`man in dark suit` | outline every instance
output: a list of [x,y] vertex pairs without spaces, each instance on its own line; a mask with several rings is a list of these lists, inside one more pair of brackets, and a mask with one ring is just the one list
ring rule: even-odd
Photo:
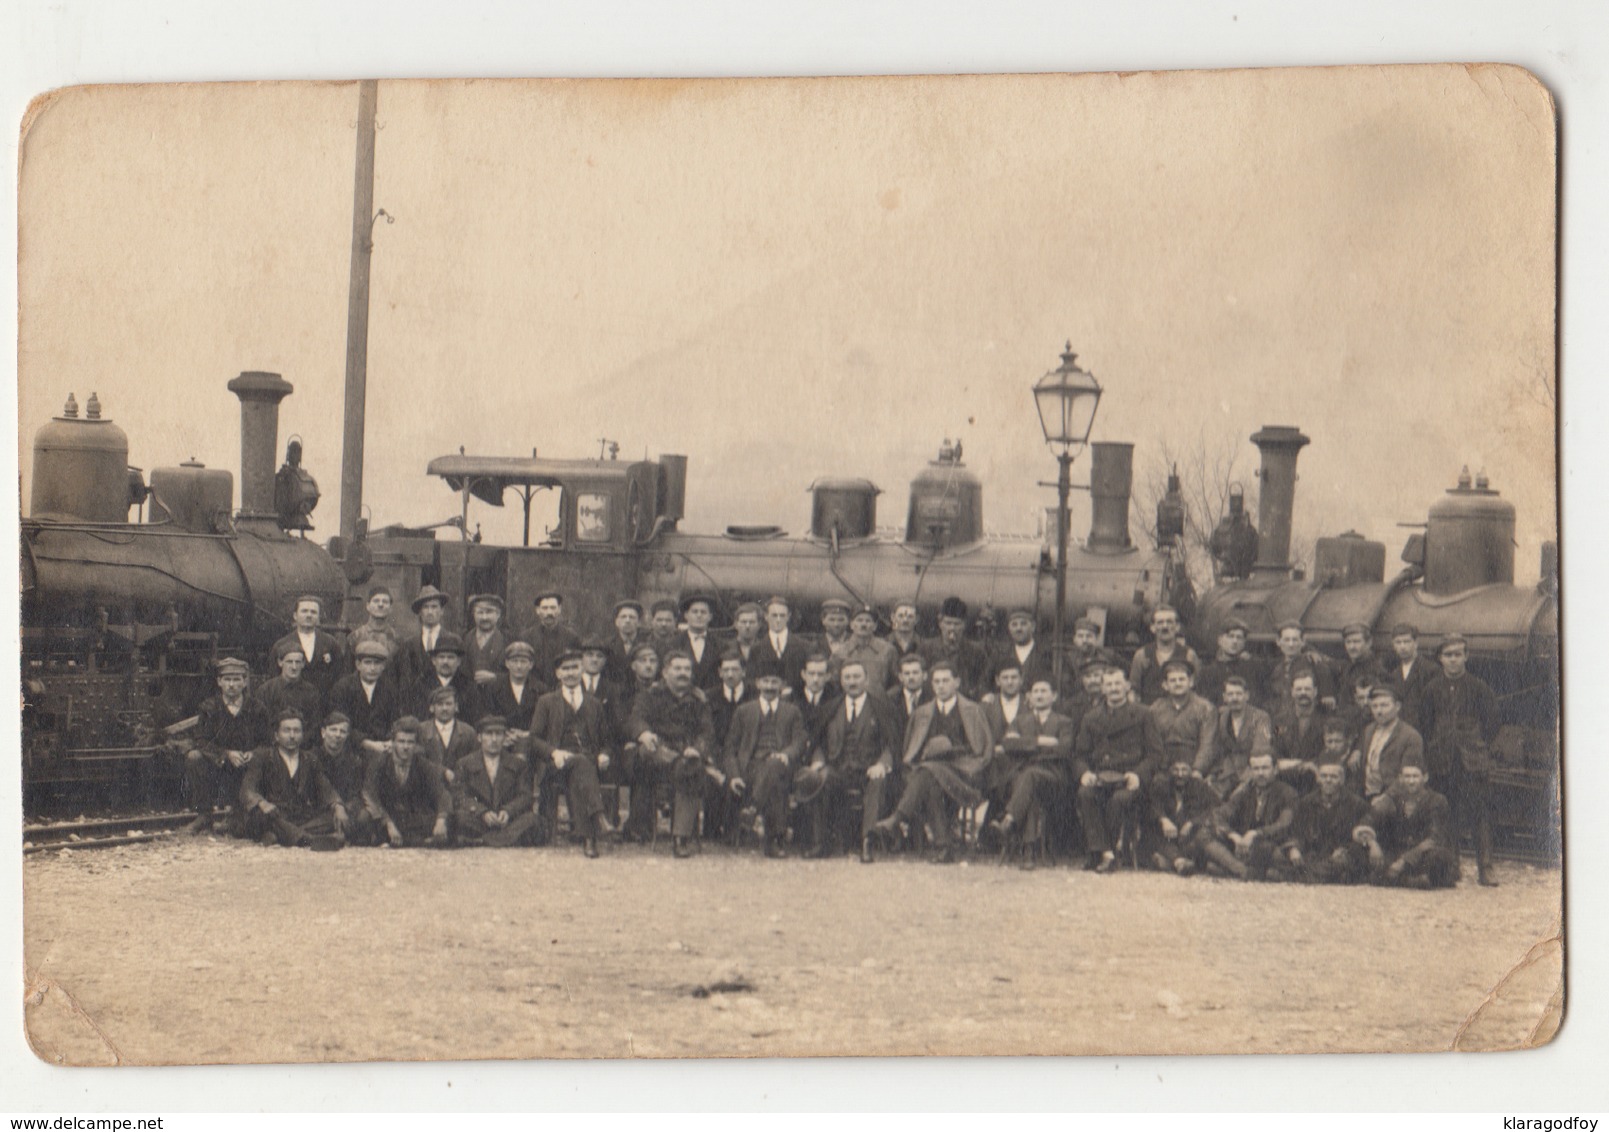
[[858,788],[862,795],[862,815],[858,842],[863,863],[872,863],[872,830],[891,803],[897,787],[904,732],[892,703],[872,690],[863,661],[849,659],[839,671],[844,693],[834,706],[823,733],[822,742],[798,778],[809,799],[803,804],[815,841],[806,856],[825,859],[839,851],[840,838],[849,820],[850,793]]
[[709,627],[713,618],[713,599],[703,594],[693,594],[683,600],[681,610],[686,627],[677,639],[676,646],[693,656],[695,686],[707,690],[712,689],[718,684],[722,650],[716,644]]
[[582,639],[573,628],[563,623],[563,596],[558,591],[548,590],[537,594],[532,601],[536,619],[523,638],[533,649],[533,670],[545,686],[555,670],[558,657],[564,652],[581,648]]
[[791,632],[792,613],[787,599],[775,595],[767,601],[765,608],[766,633],[760,637],[755,646],[757,654],[762,660],[775,661],[781,666],[786,694],[795,696],[803,691],[802,673],[806,659],[811,651],[807,643]]
[[537,822],[531,784],[531,769],[523,755],[508,749],[507,720],[491,713],[482,719],[476,751],[463,755],[455,765],[453,796],[457,843],[467,846],[506,847],[533,842]]
[[960,680],[960,694],[974,701],[987,691],[988,658],[980,647],[965,637],[969,612],[967,604],[960,597],[950,596],[941,603],[939,622],[939,635],[923,644],[921,650],[930,673],[939,661],[949,662]]
[[753,663],[755,650],[758,646],[764,621],[764,609],[756,602],[744,602],[737,607],[733,616],[732,639],[729,646],[737,650],[743,661],[746,668]]
[[717,743],[723,749],[732,719],[739,706],[754,699],[757,694],[752,681],[748,677],[746,665],[738,651],[732,647],[721,657],[717,671],[718,683],[707,694],[711,709]]
[[1384,673],[1372,647],[1372,632],[1366,624],[1356,621],[1345,626],[1342,631],[1342,642],[1346,657],[1336,673],[1335,684],[1339,707],[1342,699],[1349,700],[1355,687],[1365,682],[1369,688],[1383,681]]
[[376,844],[396,848],[426,846],[439,849],[448,845],[451,798],[443,776],[435,766],[418,755],[419,720],[407,715],[392,723],[385,752],[370,762],[365,776],[363,810],[356,820],[353,840],[360,844]]
[[306,664],[301,645],[292,638],[285,638],[274,646],[279,674],[258,687],[254,697],[270,721],[286,710],[295,710],[304,721],[303,742],[310,745],[316,737],[315,728],[323,716],[323,697],[319,689],[304,677]]
[[474,682],[462,667],[464,648],[462,641],[457,634],[443,630],[430,654],[432,671],[415,683],[403,702],[405,710],[419,718],[429,714],[431,696],[437,688],[452,687],[457,694],[458,715],[472,725],[482,715],[480,694]]
[[479,689],[486,690],[500,679],[504,671],[503,661],[509,638],[502,626],[505,609],[503,599],[496,594],[481,594],[470,597],[469,606],[472,625],[464,637],[465,656],[463,666]]
[[972,809],[982,804],[985,773],[992,755],[992,736],[981,706],[960,694],[960,677],[951,661],[939,660],[928,673],[934,699],[916,709],[908,726],[903,758],[906,784],[893,814],[874,825],[872,832],[880,839],[894,839],[902,827],[923,821],[937,850],[933,863],[950,864],[960,860],[951,840],[951,820],[956,808]]
[[1290,704],[1293,698],[1293,685],[1296,678],[1305,673],[1312,676],[1317,694],[1317,701],[1326,711],[1335,709],[1337,693],[1333,667],[1328,659],[1307,647],[1304,628],[1296,621],[1286,621],[1278,627],[1277,645],[1282,656],[1268,670],[1262,702],[1271,715],[1277,715],[1280,709]]
[[[601,642],[606,649],[607,662],[601,675],[603,681],[617,688],[626,688],[631,682],[630,662],[635,647],[646,639],[642,631],[643,605],[634,599],[623,599],[614,606],[614,631],[606,643]],[[598,694],[591,686],[586,689]]]
[[1003,802],[1003,813],[996,828],[1009,845],[1012,836],[1026,837],[1025,868],[1034,867],[1044,839],[1042,825],[1064,810],[1072,784],[1072,755],[1076,736],[1070,720],[1052,710],[1055,701],[1054,676],[1044,671],[1035,678],[1027,694],[1027,706],[996,736],[997,795]]
[[1271,720],[1266,712],[1250,704],[1250,684],[1239,673],[1232,673],[1225,678],[1221,696],[1223,706],[1217,708],[1211,755],[1205,765],[1197,764],[1194,769],[1205,778],[1221,796],[1226,796],[1244,781],[1252,754],[1273,754],[1273,732]]
[[[540,810],[543,823],[550,832],[557,829],[558,788],[565,787],[573,835],[582,840],[585,857],[598,857],[598,838],[604,827],[604,808],[599,781],[599,772],[607,772],[611,764],[610,729],[603,703],[585,693],[581,683],[583,661],[577,652],[561,653],[555,672],[558,689],[541,697],[535,710],[529,742],[540,793]],[[545,769],[536,774],[537,765]]]
[[981,703],[998,751],[1002,737],[1014,733],[1015,721],[1027,711],[1023,691],[1025,686],[1024,673],[1014,657],[1001,660],[993,675],[994,690]]
[[294,641],[302,650],[307,663],[302,676],[326,698],[336,680],[347,673],[347,658],[340,639],[320,628],[322,617],[322,600],[315,595],[304,595],[297,598],[294,606],[292,631],[276,642],[270,654],[276,668],[281,647]]
[[1291,685],[1290,699],[1272,715],[1273,747],[1277,770],[1281,778],[1299,791],[1312,786],[1317,759],[1323,748],[1323,726],[1327,713],[1318,700],[1318,690],[1315,678],[1311,671],[1298,672]]
[[384,675],[389,653],[382,642],[359,641],[354,648],[356,671],[341,678],[333,685],[327,704],[329,711],[343,713],[351,721],[353,741],[370,755],[379,755],[388,750],[391,725],[401,714],[398,687]]
[[996,681],[1001,668],[1008,663],[1014,664],[1021,673],[1021,685],[1026,690],[1031,690],[1033,684],[1039,677],[1053,675],[1053,659],[1048,648],[1040,645],[1035,636],[1035,617],[1031,610],[1019,607],[1011,610],[1007,618],[1008,641],[997,648],[991,657],[988,679],[992,682]]
[[724,746],[723,768],[726,788],[743,811],[738,818],[740,826],[762,823],[766,857],[785,858],[788,827],[788,803],[793,774],[805,754],[805,726],[798,707],[781,699],[783,682],[779,664],[762,658],[756,665],[757,698],[741,705],[734,712]]
[[1356,839],[1367,851],[1371,883],[1424,888],[1454,887],[1458,882],[1461,869],[1453,833],[1450,808],[1446,797],[1427,788],[1424,768],[1410,760],[1400,769],[1397,786],[1376,798],[1365,821],[1355,832]]
[[452,786],[458,761],[479,749],[476,729],[458,717],[457,690],[449,685],[433,688],[428,698],[429,717],[422,721],[419,739],[419,755],[442,771],[445,781]]
[[1424,753],[1422,736],[1399,717],[1401,706],[1396,688],[1381,682],[1371,690],[1369,702],[1372,722],[1365,727],[1348,762],[1355,784],[1359,785],[1366,800],[1372,800],[1396,782],[1401,766],[1407,761],[1422,761]]
[[1420,654],[1417,628],[1410,623],[1401,623],[1394,627],[1392,635],[1393,662],[1384,670],[1384,680],[1397,689],[1402,706],[1401,718],[1423,734],[1419,712],[1424,690],[1428,684],[1440,671],[1437,663]]
[[410,607],[419,621],[418,630],[405,636],[391,662],[391,674],[401,688],[411,689],[433,671],[430,656],[440,636],[445,630],[443,622],[449,596],[433,585],[426,584],[420,589]]
[[1498,884],[1492,862],[1490,778],[1494,768],[1490,750],[1501,724],[1495,695],[1487,683],[1467,671],[1468,641],[1460,634],[1446,636],[1436,652],[1443,671],[1427,683],[1421,700],[1420,717],[1424,727],[1426,765],[1432,782],[1441,788],[1454,816],[1454,848],[1463,834],[1471,834],[1475,843],[1479,885],[1492,887]]
[[1105,668],[1102,678],[1103,703],[1083,716],[1075,743],[1074,776],[1077,783],[1077,806],[1089,855],[1086,867],[1102,874],[1114,870],[1117,840],[1125,825],[1137,825],[1137,810],[1162,758],[1161,740],[1154,719],[1146,707],[1131,700],[1129,682],[1121,669]]
[[1317,773],[1318,786],[1297,801],[1287,839],[1281,848],[1284,864],[1294,878],[1304,883],[1355,883],[1365,876],[1367,853],[1353,836],[1355,828],[1366,819],[1369,807],[1363,799],[1344,785],[1344,767],[1338,762],[1326,760],[1319,765]]
[[244,772],[239,801],[244,817],[245,836],[273,845],[337,849],[345,843],[342,831],[348,820],[341,798],[323,773],[317,754],[303,750],[303,719],[295,709],[283,709],[273,721],[274,740],[259,750]]
[[713,725],[707,700],[692,685],[692,657],[675,651],[664,658],[663,679],[636,698],[626,732],[639,744],[638,778],[633,784],[633,796],[639,788],[649,792],[657,782],[669,782],[673,789],[672,824],[674,857],[683,858],[691,855],[706,778],[725,779],[713,766],[714,746]]
[[529,733],[536,703],[549,689],[548,684],[533,675],[536,652],[532,645],[522,640],[515,640],[506,647],[503,658],[504,675],[487,689],[485,704],[489,711],[502,717],[508,725],[511,737],[515,741],[521,740]]
[[668,599],[654,601],[649,609],[648,631],[646,639],[653,644],[663,661],[664,656],[679,645],[679,635],[677,625],[679,609],[676,603]]
[[[647,641],[638,644],[631,659],[633,678],[632,687],[621,693],[605,686],[611,699],[605,702],[611,748],[619,754],[604,779],[628,787],[630,799],[627,821],[620,831],[623,841],[647,843],[652,840],[657,817],[651,788],[641,776],[647,772],[641,766],[636,740],[629,730],[629,720],[638,701],[659,682],[660,668],[659,654]],[[718,829],[724,812],[706,813],[706,829],[711,829],[712,815]],[[745,689],[751,699],[752,689]],[[715,750],[720,746],[718,735]],[[719,704],[712,699],[712,707]]]
[[[824,652],[811,651],[801,669],[799,690],[793,702],[799,707],[805,729],[805,756],[812,759],[822,746],[826,724],[839,697],[839,691],[828,676],[829,659]],[[761,664],[769,664],[768,660],[762,659]]]
[[1297,796],[1295,789],[1277,778],[1273,759],[1266,755],[1256,755],[1250,760],[1248,781],[1239,786],[1214,816],[1214,834],[1203,846],[1206,857],[1230,875],[1240,879],[1263,880],[1274,863],[1294,819]]
[[894,718],[902,736],[901,747],[903,751],[903,736],[916,709],[922,704],[930,701],[931,694],[927,684],[927,674],[925,660],[917,653],[910,653],[900,659],[898,669],[898,685],[889,695],[890,703],[894,710]]
[[1171,870],[1181,876],[1190,876],[1204,865],[1204,848],[1213,831],[1213,816],[1223,800],[1209,783],[1194,773],[1194,769],[1184,752],[1179,752],[1173,759],[1167,775],[1154,777],[1150,789],[1150,815],[1157,847],[1152,854],[1152,862],[1159,871]]
[[1249,694],[1254,695],[1260,693],[1266,679],[1260,662],[1247,654],[1246,649],[1249,628],[1243,620],[1232,618],[1225,622],[1218,638],[1217,650],[1213,659],[1202,667],[1195,680],[1195,691],[1216,707],[1222,703],[1222,694],[1225,682],[1232,675],[1241,677]]

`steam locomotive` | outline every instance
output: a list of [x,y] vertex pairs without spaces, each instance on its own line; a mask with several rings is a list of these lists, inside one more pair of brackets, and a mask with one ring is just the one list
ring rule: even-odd
[[1233,617],[1247,624],[1249,645],[1272,655],[1280,624],[1300,622],[1308,645],[1341,656],[1343,628],[1360,622],[1371,630],[1374,652],[1388,655],[1393,627],[1407,623],[1418,628],[1421,647],[1431,650],[1448,634],[1461,633],[1469,641],[1469,668],[1496,691],[1505,724],[1495,743],[1494,801],[1497,823],[1510,847],[1552,860],[1559,853],[1559,647],[1556,543],[1542,547],[1539,582],[1533,588],[1514,585],[1515,507],[1492,488],[1484,473],[1471,477],[1466,468],[1452,487],[1429,507],[1424,530],[1410,535],[1401,554],[1402,568],[1388,580],[1385,576],[1386,545],[1353,532],[1317,540],[1311,578],[1303,578],[1289,560],[1298,454],[1310,439],[1294,427],[1265,427],[1250,438],[1260,451],[1259,531],[1238,515],[1228,515],[1213,541],[1220,550],[1220,583],[1202,596],[1193,628],[1197,648],[1209,655],[1224,624]]
[[[813,483],[811,529],[799,538],[776,526],[732,526],[715,535],[683,532],[687,458],[676,454],[643,461],[542,459],[447,455],[430,461],[427,470],[461,496],[460,530],[470,530],[472,500],[501,507],[512,492],[525,508],[526,544],[518,547],[436,539],[432,529],[387,528],[366,537],[372,577],[402,595],[428,583],[447,591],[461,607],[468,594],[498,593],[516,613],[528,610],[536,593],[557,588],[569,598],[569,616],[584,629],[607,633],[613,604],[624,596],[650,600],[704,593],[729,617],[739,602],[785,594],[806,626],[813,626],[821,602],[834,597],[887,610],[897,601],[913,601],[930,625],[946,596],[966,600],[985,634],[1012,608],[1027,607],[1048,627],[1054,616],[1054,530],[1043,538],[985,534],[983,482],[963,464],[960,444],[945,443],[934,460],[911,479],[904,528],[892,531],[877,526],[878,487],[866,479],[826,477]],[[1111,641],[1137,644],[1148,611],[1162,603],[1188,606],[1194,600],[1182,557],[1172,544],[1143,550],[1128,537],[1133,445],[1116,443],[1092,444],[1093,523],[1088,539],[1069,548],[1067,610],[1096,619]],[[537,546],[528,543],[532,496],[543,490],[558,491],[557,524]],[[354,587],[349,616],[361,620],[362,591]]]
[[82,416],[75,398],[34,437],[31,513],[20,524],[24,783],[29,790],[87,781],[139,792],[176,780],[177,768],[162,732],[185,719],[214,687],[213,663],[230,652],[259,657],[288,626],[291,604],[299,594],[317,594],[332,613],[340,608],[347,584],[340,565],[305,533],[318,498],[316,483],[300,466],[300,445],[293,440],[282,468],[275,470],[279,402],[294,389],[277,374],[246,372],[229,382],[242,412],[241,508],[233,513],[233,475],[192,462],[153,469],[149,479],[128,464],[128,438],[91,394]]

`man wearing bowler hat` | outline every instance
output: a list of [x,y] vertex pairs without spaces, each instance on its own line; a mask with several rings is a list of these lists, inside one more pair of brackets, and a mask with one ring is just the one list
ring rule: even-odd
[[458,716],[473,725],[482,713],[480,696],[476,686],[462,667],[464,648],[462,640],[456,633],[442,631],[429,655],[433,671],[415,683],[405,703],[408,713],[417,717],[429,715],[430,696],[437,688],[450,687],[457,692]]
[[509,749],[507,721],[500,715],[488,715],[482,718],[475,751],[464,754],[456,764],[452,793],[458,844],[468,846],[505,847],[530,843],[536,825],[530,768],[524,756]]
[[541,683],[548,686],[555,670],[558,657],[566,651],[581,648],[582,639],[573,628],[563,622],[564,608],[563,594],[556,590],[544,590],[533,598],[535,621],[522,638],[533,648],[532,671]]
[[694,657],[694,686],[708,690],[713,689],[720,681],[719,671],[721,651],[710,632],[710,627],[714,614],[713,599],[707,595],[695,593],[684,598],[681,604],[681,614],[687,628],[677,638],[676,646]]
[[503,658],[509,639],[501,627],[505,609],[502,597],[494,594],[478,594],[469,599],[469,610],[473,626],[464,639],[465,654],[463,666],[477,686],[483,690],[496,683],[504,671]]
[[449,596],[434,586],[429,584],[422,586],[410,607],[420,622],[418,630],[406,638],[394,660],[392,675],[401,688],[408,689],[432,672],[430,657],[441,634],[446,631],[442,625]]

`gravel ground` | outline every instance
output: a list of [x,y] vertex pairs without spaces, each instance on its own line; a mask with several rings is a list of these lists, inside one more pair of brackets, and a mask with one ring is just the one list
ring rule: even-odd
[[321,855],[220,840],[172,838],[158,843],[25,857],[26,1024],[36,1053],[67,1064],[354,1061],[464,1058],[1312,1052],[1515,1048],[1548,1040],[1562,1009],[1561,878],[1557,870],[1505,864],[1501,888],[1427,892],[1300,888],[1143,873],[1102,877],[1063,867],[1026,873],[982,861],[941,869],[915,860],[778,862],[715,848],[690,861],[623,846],[589,862],[576,850],[348,851]]

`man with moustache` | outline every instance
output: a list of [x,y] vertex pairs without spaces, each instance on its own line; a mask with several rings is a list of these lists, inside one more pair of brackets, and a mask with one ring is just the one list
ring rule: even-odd
[[894,649],[885,641],[875,635],[878,623],[878,614],[874,607],[867,605],[854,610],[850,623],[850,638],[837,656],[839,672],[845,664],[852,662],[861,664],[865,674],[868,689],[881,696],[897,679],[897,659]]
[[1324,746],[1323,727],[1328,714],[1319,702],[1319,695],[1315,677],[1311,671],[1299,671],[1291,683],[1289,700],[1272,715],[1273,747],[1277,771],[1281,779],[1299,790],[1311,787],[1317,759]]
[[765,857],[781,859],[787,855],[788,803],[793,772],[805,754],[805,726],[798,707],[781,699],[783,680],[777,663],[763,659],[757,662],[755,682],[759,697],[736,708],[724,748],[725,786],[741,810],[738,820],[740,828],[746,825],[763,833]]
[[850,823],[852,791],[861,790],[862,810],[858,841],[862,863],[872,863],[872,830],[892,803],[899,781],[897,774],[905,731],[888,699],[875,693],[862,660],[848,658],[840,671],[843,695],[837,702],[823,732],[822,743],[801,775],[810,801],[802,805],[815,839],[806,856],[817,859],[833,856],[840,849],[840,838]]
[[388,666],[394,665],[401,646],[401,639],[392,620],[393,596],[389,588],[383,585],[374,585],[368,592],[365,622],[352,630],[348,639],[348,645],[355,663],[357,645],[367,642],[381,643],[385,651],[385,659]]
[[[1039,673],[1028,690],[1026,709],[1018,714],[1003,735],[997,736],[996,762],[1001,765],[999,797],[1003,800],[1003,815],[995,825],[1004,844],[1009,847],[1016,836],[1026,840],[1023,868],[1033,869],[1044,847],[1044,822],[1062,810],[1072,785],[1072,756],[1076,735],[1072,721],[1052,710],[1055,702],[1054,678],[1048,673]],[[1011,669],[1001,669],[1002,677]]]
[[581,649],[582,639],[574,629],[563,622],[564,602],[563,595],[555,590],[544,590],[533,598],[535,620],[523,637],[532,649],[532,670],[544,687],[555,670],[558,657],[564,652]]
[[403,704],[408,712],[418,718],[430,714],[431,697],[437,689],[449,687],[455,691],[458,715],[472,725],[482,713],[480,695],[476,686],[462,666],[464,647],[458,634],[443,630],[430,654],[431,672],[414,684]]
[[479,690],[486,691],[500,679],[504,669],[503,660],[509,641],[501,626],[505,609],[503,599],[495,594],[481,594],[470,597],[469,610],[473,627],[464,638],[465,653],[464,666]]
[[1156,725],[1163,749],[1163,765],[1171,767],[1175,759],[1182,758],[1193,767],[1206,765],[1210,762],[1218,714],[1209,702],[1192,690],[1192,670],[1185,660],[1176,657],[1163,664],[1163,695],[1150,705],[1149,710]]
[[1053,675],[1053,662],[1048,649],[1041,647],[1035,636],[1035,617],[1031,610],[1019,607],[1008,612],[1007,623],[1008,641],[994,651],[990,664],[990,681],[996,680],[1001,669],[1009,663],[1015,666],[1020,673],[1022,688],[1029,690],[1039,677]]
[[1154,639],[1138,651],[1131,662],[1128,679],[1142,703],[1148,705],[1152,704],[1163,695],[1163,666],[1173,659],[1184,660],[1193,674],[1201,667],[1199,659],[1190,646],[1179,637],[1180,621],[1177,611],[1172,606],[1160,605],[1153,611],[1150,624]]
[[638,742],[640,788],[650,790],[657,782],[668,782],[673,788],[672,827],[674,857],[691,857],[706,777],[725,778],[721,774],[711,775],[714,737],[708,702],[693,688],[691,656],[674,651],[665,658],[662,679],[637,698],[626,732]]
[[1242,674],[1232,673],[1225,678],[1221,697],[1223,705],[1217,709],[1211,753],[1206,763],[1195,763],[1193,770],[1205,778],[1220,795],[1226,797],[1245,780],[1250,758],[1255,754],[1273,754],[1273,732],[1271,720],[1266,712],[1250,704],[1250,684]]
[[[899,663],[907,656],[919,653],[923,643],[917,635],[918,613],[916,605],[909,601],[901,601],[894,606],[890,616],[891,629],[886,641],[894,652],[896,669]],[[924,656],[924,671],[926,666],[926,660]]]
[[325,776],[316,753],[303,750],[303,719],[295,709],[283,709],[273,721],[273,742],[260,749],[245,769],[239,800],[243,814],[244,836],[269,845],[339,849],[344,843],[343,831],[348,819],[341,798]]
[[476,751],[479,747],[476,730],[458,717],[457,691],[449,685],[435,688],[427,698],[428,718],[422,722],[419,738],[419,755],[442,771],[447,784],[452,785],[457,763],[463,757]]
[[1372,720],[1364,729],[1349,759],[1349,767],[1366,800],[1371,801],[1397,781],[1401,766],[1408,761],[1423,762],[1424,750],[1421,734],[1400,718],[1401,705],[1395,687],[1381,682],[1370,692],[1369,704]]
[[1075,742],[1074,757],[1077,809],[1085,835],[1088,854],[1085,868],[1105,875],[1116,868],[1116,850],[1122,830],[1137,827],[1137,809],[1162,757],[1161,739],[1148,708],[1131,700],[1129,681],[1120,669],[1108,668],[1103,671],[1101,687],[1103,702],[1082,718]]
[[649,610],[649,630],[647,639],[653,645],[663,661],[663,657],[670,651],[679,646],[679,635],[677,631],[678,608],[675,602],[667,599],[662,599],[652,603]]
[[950,596],[940,605],[939,636],[924,643],[922,650],[930,674],[940,660],[949,663],[960,681],[960,692],[970,700],[983,694],[988,667],[988,659],[980,647],[964,637],[969,611],[967,604],[958,597]]
[[493,713],[483,718],[477,736],[477,750],[461,757],[455,767],[453,787],[456,839],[460,845],[498,848],[532,843],[536,826],[530,768],[524,756],[509,749],[507,720]]
[[573,651],[560,655],[555,672],[558,688],[538,701],[528,742],[532,752],[533,774],[539,787],[541,817],[546,830],[557,830],[558,787],[565,787],[573,835],[582,840],[585,857],[598,857],[598,839],[604,828],[604,808],[598,775],[609,770],[612,760],[609,729],[604,706],[595,698],[587,695],[582,686],[582,657]]
[[1501,726],[1496,697],[1490,686],[1467,670],[1469,644],[1462,634],[1450,634],[1442,640],[1436,654],[1442,671],[1427,683],[1420,704],[1420,718],[1424,726],[1425,758],[1431,781],[1442,788],[1453,817],[1453,848],[1463,833],[1471,834],[1475,843],[1479,884],[1490,888],[1498,885],[1492,860],[1490,778],[1494,767],[1489,748]]
[[1205,855],[1232,877],[1244,880],[1264,880],[1277,859],[1278,851],[1285,841],[1294,818],[1298,793],[1277,777],[1272,756],[1259,754],[1252,757],[1248,769],[1248,780],[1236,789],[1215,815],[1215,835],[1204,844]]

